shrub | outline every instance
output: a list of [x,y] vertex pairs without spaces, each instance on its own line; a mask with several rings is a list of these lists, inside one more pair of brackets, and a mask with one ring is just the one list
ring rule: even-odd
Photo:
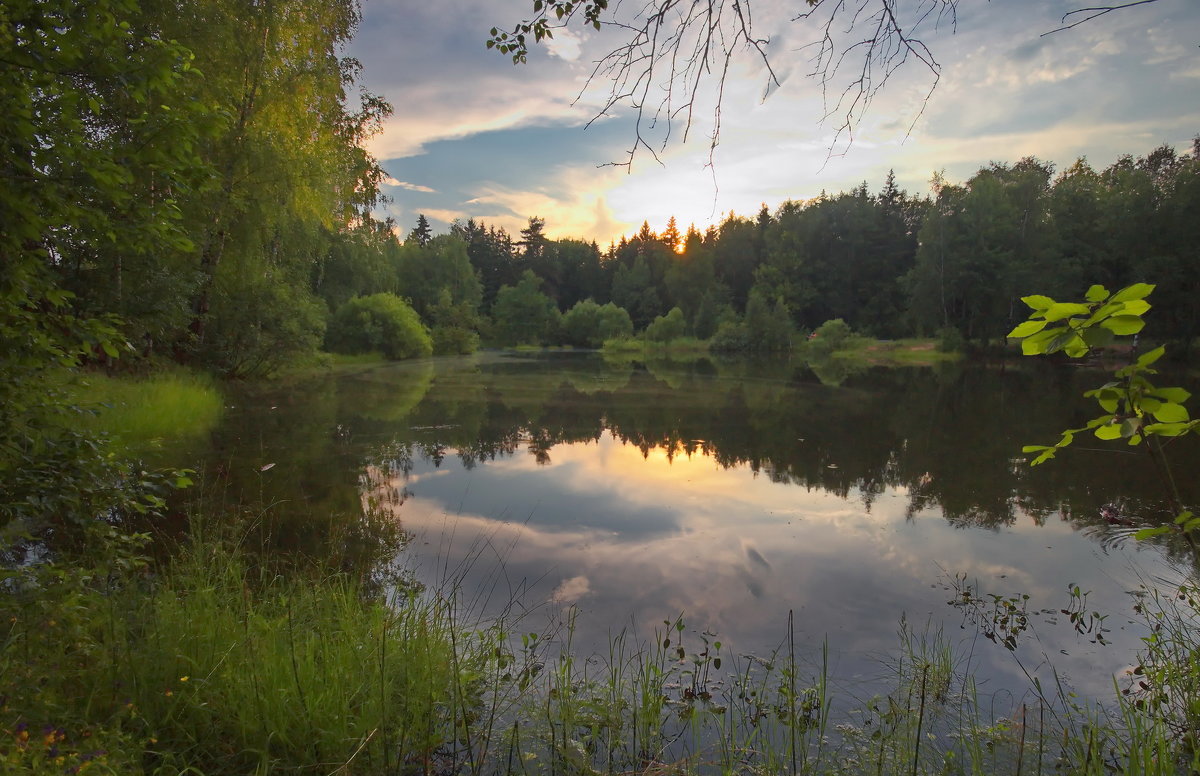
[[475,352],[479,345],[479,337],[477,333],[470,329],[457,326],[434,326],[431,332],[433,353],[437,355],[465,355]]
[[809,336],[808,347],[809,351],[817,355],[827,355],[846,346],[855,335],[851,327],[840,318],[826,321]]
[[656,317],[645,330],[645,336],[647,340],[657,342],[667,342],[683,336],[686,330],[686,322],[682,310],[678,307],[674,307],[667,315]]
[[720,326],[710,342],[710,349],[719,352],[735,352],[752,350],[752,340],[749,329],[745,324],[735,320],[725,320]]
[[330,324],[326,339],[326,346],[334,352],[352,354],[374,351],[382,352],[389,359],[402,359],[432,355],[433,347],[430,335],[417,314],[405,301],[392,294],[380,293],[351,300],[338,309]]
[[562,317],[562,331],[565,342],[575,346],[596,348],[601,346],[606,340],[627,338],[632,335],[633,323],[627,311],[611,302],[604,305],[599,305],[589,298],[577,303]]

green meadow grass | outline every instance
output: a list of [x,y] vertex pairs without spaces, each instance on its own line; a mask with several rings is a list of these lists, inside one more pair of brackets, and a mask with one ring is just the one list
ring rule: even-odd
[[95,414],[85,415],[83,423],[94,430],[106,433],[120,441],[133,446],[143,445],[162,438],[186,438],[209,432],[219,420],[223,407],[221,394],[214,380],[206,375],[180,371],[171,371],[144,377],[111,376],[94,373],[84,374],[69,390],[76,404]]

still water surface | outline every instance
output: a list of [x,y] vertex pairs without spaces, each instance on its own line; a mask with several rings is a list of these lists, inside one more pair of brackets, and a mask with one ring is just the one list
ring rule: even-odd
[[[401,561],[430,586],[460,581],[467,604],[477,613],[524,612],[519,631],[553,630],[567,606],[578,608],[575,649],[603,651],[609,635],[626,628],[642,639],[682,613],[690,631],[718,634],[728,652],[766,654],[786,640],[788,611],[795,614],[795,641],[814,656],[827,638],[838,681],[867,683],[880,672],[878,659],[893,650],[901,617],[918,630],[941,627],[989,690],[1021,695],[1031,673],[1048,679],[1051,666],[1085,695],[1109,696],[1113,674],[1129,665],[1142,629],[1127,616],[1139,581],[1176,577],[1183,560],[1172,547],[1136,544],[1127,534],[1161,511],[1157,475],[1138,454],[1086,441],[1049,464],[1031,470],[1020,455],[1021,444],[1053,442],[1061,429],[1090,417],[1083,391],[1103,381],[1102,373],[1027,363],[868,370],[812,369],[799,362],[610,361],[594,354],[484,354],[368,368],[229,396],[226,416],[202,456],[210,491],[261,505],[261,520],[277,549],[319,553],[340,525],[362,523],[364,511],[375,510],[413,536]],[[986,639],[949,600],[958,597],[962,578],[980,593],[1029,594],[1030,626],[1013,654]],[[1085,609],[1105,616],[1102,646],[1095,630],[1078,634],[1059,610],[1080,604],[1067,593],[1072,583],[1088,594]],[[1182,450],[1172,458],[1187,499],[1195,503],[1197,457]]]

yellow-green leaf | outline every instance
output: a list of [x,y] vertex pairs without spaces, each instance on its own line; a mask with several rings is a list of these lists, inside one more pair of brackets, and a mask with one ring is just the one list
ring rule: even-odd
[[1018,325],[1009,332],[1007,337],[1012,338],[1022,338],[1027,337],[1040,331],[1049,323],[1045,320],[1029,320]]
[[1155,284],[1137,283],[1123,289],[1114,294],[1111,301],[1116,302],[1125,302],[1133,300],[1141,299],[1150,294],[1155,288]]
[[1040,312],[1049,308],[1054,304],[1054,300],[1046,296],[1040,295],[1031,295],[1020,298],[1025,304],[1035,311]]

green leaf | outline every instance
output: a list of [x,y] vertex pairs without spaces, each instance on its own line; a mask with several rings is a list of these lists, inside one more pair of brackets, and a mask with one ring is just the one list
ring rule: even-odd
[[1091,286],[1086,292],[1085,297],[1089,302],[1097,302],[1104,301],[1109,295],[1109,293],[1103,285],[1096,284]]
[[1041,320],[1029,320],[1018,325],[1008,333],[1007,337],[1012,338],[1024,338],[1036,333],[1044,329],[1049,321]]
[[1111,301],[1116,302],[1124,302],[1141,299],[1147,296],[1155,289],[1155,284],[1137,283],[1125,288],[1113,295]]
[[1144,430],[1147,434],[1166,437],[1178,437],[1190,430],[1192,424],[1186,423],[1153,423],[1145,426]]
[[1073,334],[1062,347],[1064,351],[1069,357],[1076,358],[1080,358],[1086,355],[1090,349],[1086,342],[1076,334]]
[[1055,303],[1045,310],[1043,314],[1047,321],[1055,321],[1062,320],[1077,315],[1085,315],[1090,313],[1091,309],[1086,305],[1078,303],[1067,303]]
[[1134,334],[1142,330],[1146,322],[1139,317],[1134,316],[1117,315],[1103,320],[1099,325],[1110,330],[1115,334],[1121,336]]
[[1162,404],[1158,409],[1152,411],[1155,418],[1159,421],[1165,423],[1182,423],[1186,422],[1190,419],[1187,409],[1182,405],[1172,402],[1167,402]]
[[111,358],[119,358],[119,352],[113,343],[107,340],[101,341],[101,346],[105,353]]
[[1022,447],[1022,453],[1031,453],[1054,449],[1052,447],[1043,445],[1026,445]]
[[1175,519],[1175,523],[1178,525],[1183,525],[1193,519],[1193,513],[1189,510],[1185,510],[1178,515]]
[[1120,434],[1122,438],[1131,438],[1130,444],[1137,444],[1132,440],[1137,438],[1142,425],[1141,419],[1136,417],[1131,417],[1124,420],[1120,426]]
[[1152,307],[1149,303],[1143,300],[1135,300],[1126,303],[1122,306],[1121,313],[1128,315],[1143,315]]
[[1122,434],[1122,430],[1121,425],[1112,423],[1107,423],[1096,428],[1094,433],[1097,438],[1104,440],[1113,440],[1121,438]]
[[1157,527],[1141,529],[1133,534],[1134,538],[1139,541],[1142,541],[1168,532],[1171,530],[1169,526],[1159,526]]
[[1154,363],[1164,355],[1165,351],[1165,346],[1159,346],[1159,347],[1145,353],[1137,358],[1137,364],[1140,366],[1148,366]]
[[1049,343],[1053,340],[1062,332],[1064,327],[1055,327],[1050,329],[1046,329],[1033,335],[1029,336],[1022,340],[1022,353],[1027,356],[1046,353]]
[[1163,387],[1153,389],[1150,393],[1154,396],[1166,401],[1181,404],[1187,401],[1191,394],[1185,389],[1178,387]]
[[1031,295],[1021,298],[1022,301],[1035,311],[1040,312],[1046,310],[1055,304],[1054,300],[1046,296],[1040,295]]
[[1107,413],[1114,413],[1124,392],[1109,388],[1102,388],[1084,395],[1093,396]]

